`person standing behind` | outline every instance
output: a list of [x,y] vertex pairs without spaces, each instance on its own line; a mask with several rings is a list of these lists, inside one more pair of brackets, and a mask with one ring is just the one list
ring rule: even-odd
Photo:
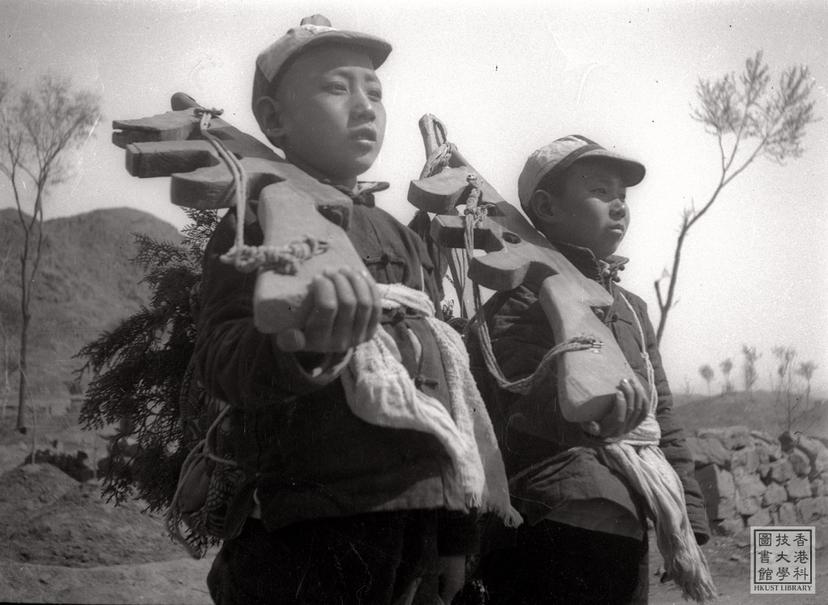
[[[523,394],[499,388],[481,354],[482,343],[472,338],[472,367],[494,423],[509,476],[512,501],[527,522],[516,530],[486,532],[480,574],[494,604],[646,603],[648,590],[647,555],[647,515],[667,510],[656,523],[660,548],[662,537],[678,541],[670,548],[693,561],[687,568],[678,563],[673,570],[688,595],[701,600],[715,595],[704,558],[697,545],[708,541],[709,531],[701,491],[693,475],[694,466],[682,429],[673,417],[671,395],[644,301],[617,284],[627,259],[614,255],[631,222],[626,190],[644,179],[644,165],[610,152],[582,135],[560,138],[530,155],[519,179],[519,197],[523,209],[536,228],[587,278],[599,282],[613,296],[610,307],[595,312],[608,327],[639,380],[620,382],[613,404],[605,417],[583,425],[566,421],[561,412],[556,380],[552,371],[538,375],[530,392]],[[526,283],[513,290],[495,294],[482,309],[490,335],[493,354],[509,382],[533,375],[546,354],[558,343],[538,299],[539,283]],[[665,456],[681,480],[674,479],[673,490],[654,502],[641,492],[651,490],[642,468],[653,462],[657,476],[673,475],[668,465],[658,466]],[[659,452],[642,447],[641,443],[658,444]],[[641,464],[637,451],[650,456]]]

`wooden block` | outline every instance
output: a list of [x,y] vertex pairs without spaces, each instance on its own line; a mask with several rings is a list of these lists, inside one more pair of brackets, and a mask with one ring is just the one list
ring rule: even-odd
[[[593,308],[607,308],[612,302],[612,296],[598,283],[585,277],[556,249],[544,238],[507,202],[501,202],[474,231],[475,247],[487,251],[486,255],[473,258],[470,264],[469,277],[482,286],[499,291],[513,289],[528,279],[541,283],[539,300],[559,343],[575,337],[585,336],[595,339],[601,346],[562,354],[558,361],[559,389],[561,410],[567,421],[580,422],[602,418],[610,408],[621,378],[637,379],[609,329],[594,313]],[[455,216],[438,216],[434,218],[432,236],[442,245],[460,245],[463,237],[463,219]]]
[[180,140],[188,140],[198,129],[199,119],[195,118],[192,109],[187,111],[169,112],[145,118],[129,120],[115,120],[112,125],[113,129],[112,142],[120,148],[126,148],[130,143],[139,142],[154,142]]
[[[171,201],[179,206],[206,209],[216,209],[231,206],[234,201],[232,195],[233,180],[232,175],[211,144],[204,139],[198,140],[140,143],[132,143],[126,147],[126,159],[127,169],[132,175],[144,178],[166,176],[171,176]],[[240,163],[245,172],[247,183],[246,199],[257,199],[261,190],[269,184],[287,180],[298,190],[312,196],[319,210],[326,216],[337,217],[337,221],[343,228],[347,228],[352,205],[349,197],[331,186],[324,185],[293,165],[272,153],[270,158],[252,157],[242,157]]]
[[130,175],[142,178],[152,178],[166,176],[181,172],[189,172],[205,166],[215,165],[221,163],[210,142],[203,140],[180,140],[161,142],[145,142],[129,143],[125,148],[126,168]]
[[292,187],[285,182],[270,185],[263,189],[260,195],[257,213],[265,234],[264,245],[279,248],[301,241],[307,236],[326,243],[328,250],[296,264],[296,274],[283,274],[273,270],[260,271],[254,293],[254,319],[256,327],[262,332],[277,333],[287,329],[302,329],[311,307],[307,293],[313,278],[327,269],[351,268],[358,271],[364,269],[364,264],[354,249],[344,230],[331,221],[325,219],[315,208],[313,199]]
[[[129,120],[113,120],[113,143],[122,148],[126,148],[130,143],[149,142],[162,142],[196,140],[204,140],[201,136],[199,127],[201,119],[197,112],[203,108],[197,105],[192,107],[144,118]],[[228,148],[240,157],[260,157],[266,159],[279,159],[277,154],[268,146],[252,136],[239,130],[220,118],[215,117],[211,119],[210,132],[223,141]]]

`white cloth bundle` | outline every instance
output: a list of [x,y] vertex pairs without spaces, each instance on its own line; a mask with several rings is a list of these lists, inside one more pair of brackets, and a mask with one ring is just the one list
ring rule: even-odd
[[396,342],[383,329],[379,329],[373,339],[356,347],[352,359],[341,375],[349,407],[356,416],[369,423],[390,428],[412,429],[435,435],[451,459],[451,466],[443,471],[445,506],[451,510],[494,512],[509,526],[518,526],[522,520],[518,512],[510,504],[506,474],[489,416],[469,369],[468,355],[461,337],[448,325],[434,318],[433,304],[425,293],[397,284],[379,285],[385,309],[405,307],[424,314],[438,344],[450,394],[449,412],[441,402],[418,390],[402,363]]

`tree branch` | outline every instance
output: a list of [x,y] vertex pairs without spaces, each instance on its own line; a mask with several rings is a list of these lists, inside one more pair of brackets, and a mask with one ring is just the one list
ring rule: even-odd
[[[27,392],[27,336],[33,296],[44,250],[44,206],[48,187],[66,173],[62,162],[65,152],[82,144],[88,135],[88,131],[96,122],[100,112],[98,98],[88,93],[72,93],[68,80],[46,76],[32,90],[24,92],[13,105],[8,105],[4,78],[0,77],[0,119],[3,125],[3,149],[5,161],[0,158],[0,171],[11,182],[23,237],[20,256],[21,270],[20,291],[22,323],[20,337],[19,370],[20,378],[18,420],[18,428],[25,432],[24,415]],[[31,218],[24,213],[20,177],[24,175],[32,181],[34,197]]]
[[[670,310],[675,305],[674,298],[683,247],[690,230],[709,210],[726,187],[762,154],[780,163],[786,158],[801,156],[801,141],[807,125],[815,120],[813,113],[814,101],[809,99],[815,82],[810,81],[808,67],[792,67],[781,74],[778,87],[769,88],[770,78],[768,66],[763,62],[762,52],[758,51],[754,56],[747,59],[738,85],[733,74],[727,74],[715,81],[700,79],[696,87],[697,105],[691,109],[691,118],[702,123],[706,132],[715,135],[719,151],[720,169],[719,181],[705,204],[698,210],[685,210],[676,243],[666,296],[664,299],[659,279],[654,284],[661,314],[656,337],[660,342]],[[737,163],[737,158],[746,141],[758,138],[758,142],[742,163]],[[724,140],[725,134],[733,133],[732,146],[728,148]]]

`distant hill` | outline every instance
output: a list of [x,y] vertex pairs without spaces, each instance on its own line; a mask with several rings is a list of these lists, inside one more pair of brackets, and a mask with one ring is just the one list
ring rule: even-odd
[[[182,237],[174,227],[147,213],[128,208],[98,210],[69,217],[47,220],[44,224],[43,254],[32,305],[29,364],[33,397],[66,395],[65,382],[72,379],[72,371],[82,364],[73,358],[81,346],[136,311],[149,300],[149,289],[142,283],[143,269],[131,261],[137,250],[133,234],[142,233],[160,240],[178,242]],[[9,336],[9,352],[15,355],[18,345],[17,337],[20,323],[19,254],[22,233],[15,209],[2,209],[0,213],[0,262],[10,252],[0,286],[0,317]]]
[[[743,425],[752,429],[763,430],[777,437],[785,428],[785,411],[783,406],[777,402],[776,392],[759,391],[751,393],[739,392],[712,397],[692,397],[676,396],[676,405],[673,412],[689,434],[700,428],[735,425]],[[796,410],[794,416],[793,429],[812,435],[828,438],[828,401],[816,397],[811,399],[807,410]]]

